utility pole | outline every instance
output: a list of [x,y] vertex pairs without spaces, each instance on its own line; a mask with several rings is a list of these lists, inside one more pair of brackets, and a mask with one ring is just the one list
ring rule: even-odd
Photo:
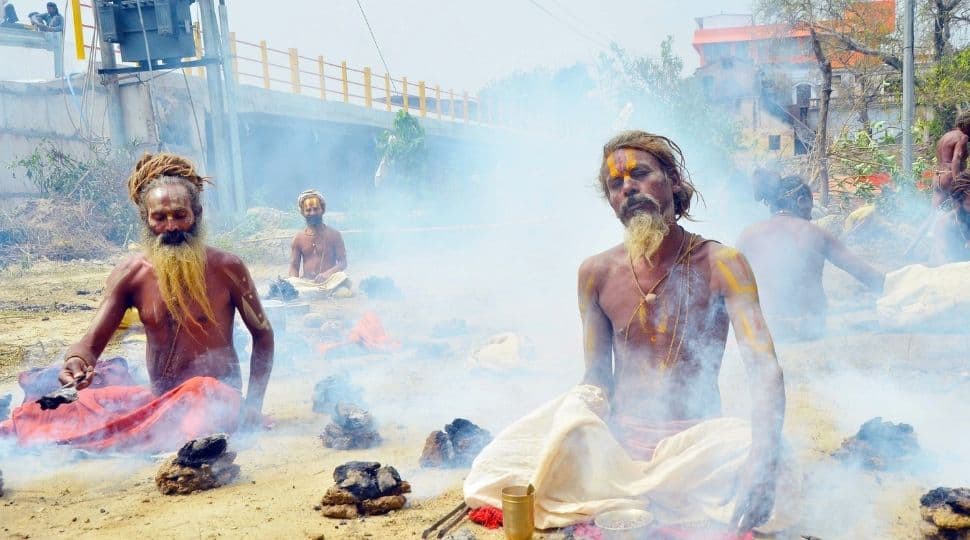
[[915,108],[914,101],[914,30],[915,0],[905,0],[905,6],[903,72],[903,114],[902,162],[903,174],[908,178],[913,176],[913,137],[912,132]]
[[226,111],[228,118],[228,123],[231,163],[234,171],[233,180],[236,207],[240,211],[246,210],[245,188],[241,155],[241,147],[239,135],[239,126],[237,106],[237,90],[235,78],[232,69],[233,63],[230,57],[232,49],[229,43],[230,32],[229,28],[227,8],[225,0],[219,0],[219,21],[222,41],[222,72],[226,89]]
[[[124,147],[127,143],[127,137],[117,75],[113,74],[104,74],[102,78],[102,83],[105,87],[107,92],[107,113],[109,122],[110,140],[112,147],[118,149]],[[95,29],[100,47],[100,56],[102,68],[113,69],[117,67],[114,51],[114,44],[104,40],[104,35],[101,30],[99,17],[94,16]],[[101,5],[100,0],[96,9]],[[93,60],[93,52],[91,62]]]
[[[234,185],[232,164],[224,147],[228,140],[224,112],[225,101],[222,75],[218,68],[210,65],[206,67],[207,88],[211,114],[212,138],[207,146],[212,149],[216,168],[215,175],[219,182],[217,190],[220,210],[225,213],[232,213],[242,209],[235,206]],[[204,60],[215,59],[221,61],[223,58],[218,28],[212,0],[199,0],[202,27],[204,51]]]

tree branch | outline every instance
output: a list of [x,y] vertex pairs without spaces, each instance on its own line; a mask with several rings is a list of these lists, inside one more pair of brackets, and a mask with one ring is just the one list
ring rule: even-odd
[[816,24],[814,26],[837,39],[850,51],[857,52],[869,56],[873,56],[879,58],[882,62],[898,71],[902,71],[903,67],[902,61],[896,56],[866,46],[860,43],[849,36],[829,28]]

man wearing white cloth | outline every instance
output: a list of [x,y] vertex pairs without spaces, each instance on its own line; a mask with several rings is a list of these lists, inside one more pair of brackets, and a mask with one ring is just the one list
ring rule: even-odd
[[[583,384],[506,428],[477,458],[463,488],[469,506],[500,505],[502,487],[532,482],[536,489],[536,527],[559,527],[589,519],[608,509],[646,508],[663,525],[712,524],[743,532],[767,523],[776,528],[784,519],[773,510],[779,477],[787,477],[781,454],[785,398],[782,373],[759,304],[754,276],[740,252],[686,231],[677,222],[688,217],[695,190],[685,170],[681,149],[667,137],[629,130],[605,144],[599,178],[603,194],[627,230],[625,242],[584,261],[579,270],[579,303],[584,331],[586,373]],[[718,377],[729,326],[733,327],[747,373],[752,401],[752,421],[721,417]]]

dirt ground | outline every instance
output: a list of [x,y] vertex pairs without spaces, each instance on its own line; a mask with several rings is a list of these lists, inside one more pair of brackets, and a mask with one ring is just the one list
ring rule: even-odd
[[[272,430],[231,440],[243,475],[230,486],[188,496],[163,496],[156,489],[152,478],[162,458],[90,457],[62,448],[44,450],[0,448],[0,462],[6,493],[0,500],[0,538],[218,538],[412,538],[461,501],[462,470],[422,470],[417,463],[426,435],[456,417],[466,417],[495,433],[510,421],[577,381],[581,362],[574,353],[566,364],[559,351],[541,353],[514,375],[467,370],[465,362],[469,349],[502,326],[469,316],[470,335],[445,340],[449,353],[429,356],[426,350],[408,345],[400,353],[318,361],[313,333],[301,328],[302,317],[287,318],[287,337],[278,355],[264,410],[276,422]],[[827,456],[866,419],[881,414],[894,421],[910,421],[921,436],[921,418],[895,418],[892,410],[908,400],[880,396],[874,379],[900,381],[901,392],[931,405],[955,403],[970,387],[959,336],[875,333],[871,305],[859,310],[834,303],[830,326],[840,330],[818,342],[778,346],[788,393],[786,436],[806,473],[804,500],[785,502],[803,504],[805,518],[791,536],[810,535],[826,538],[917,538],[918,495],[936,486],[928,484],[931,473],[874,473],[845,468]],[[37,264],[28,269],[7,268],[0,275],[0,395],[16,390],[15,374],[29,366],[49,364],[84,331],[96,306],[111,262]],[[406,508],[390,515],[349,521],[326,519],[312,509],[332,482],[332,468],[348,460],[373,460],[395,466],[415,489]],[[364,391],[385,443],[367,451],[335,451],[324,448],[317,438],[328,418],[311,412],[311,391],[315,381],[340,370],[348,370]],[[310,309],[325,316],[338,314],[352,321],[368,308],[379,313],[391,334],[409,345],[431,342],[430,328],[436,321],[422,316],[421,306],[440,306],[452,302],[443,291],[410,289],[407,301],[369,301],[360,297],[312,304]],[[733,346],[728,346],[721,386],[727,414],[747,414],[746,379]],[[136,367],[144,344],[136,329],[113,341],[110,351],[127,355]],[[471,295],[461,301],[468,314],[486,308],[485,299]],[[482,539],[505,537],[466,522],[463,526]],[[264,283],[279,269],[258,266],[253,272]],[[930,433],[930,443],[946,440],[946,429]],[[576,341],[570,337],[561,348],[569,351]],[[959,420],[958,408],[948,412]],[[874,396],[853,399],[868,391]]]

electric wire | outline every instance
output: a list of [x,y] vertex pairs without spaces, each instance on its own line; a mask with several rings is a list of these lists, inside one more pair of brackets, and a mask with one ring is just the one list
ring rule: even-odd
[[[360,0],[356,0],[359,9],[379,56],[386,73],[390,73],[389,68],[370,24]],[[391,83],[396,93],[397,88],[393,78],[391,78]]]

